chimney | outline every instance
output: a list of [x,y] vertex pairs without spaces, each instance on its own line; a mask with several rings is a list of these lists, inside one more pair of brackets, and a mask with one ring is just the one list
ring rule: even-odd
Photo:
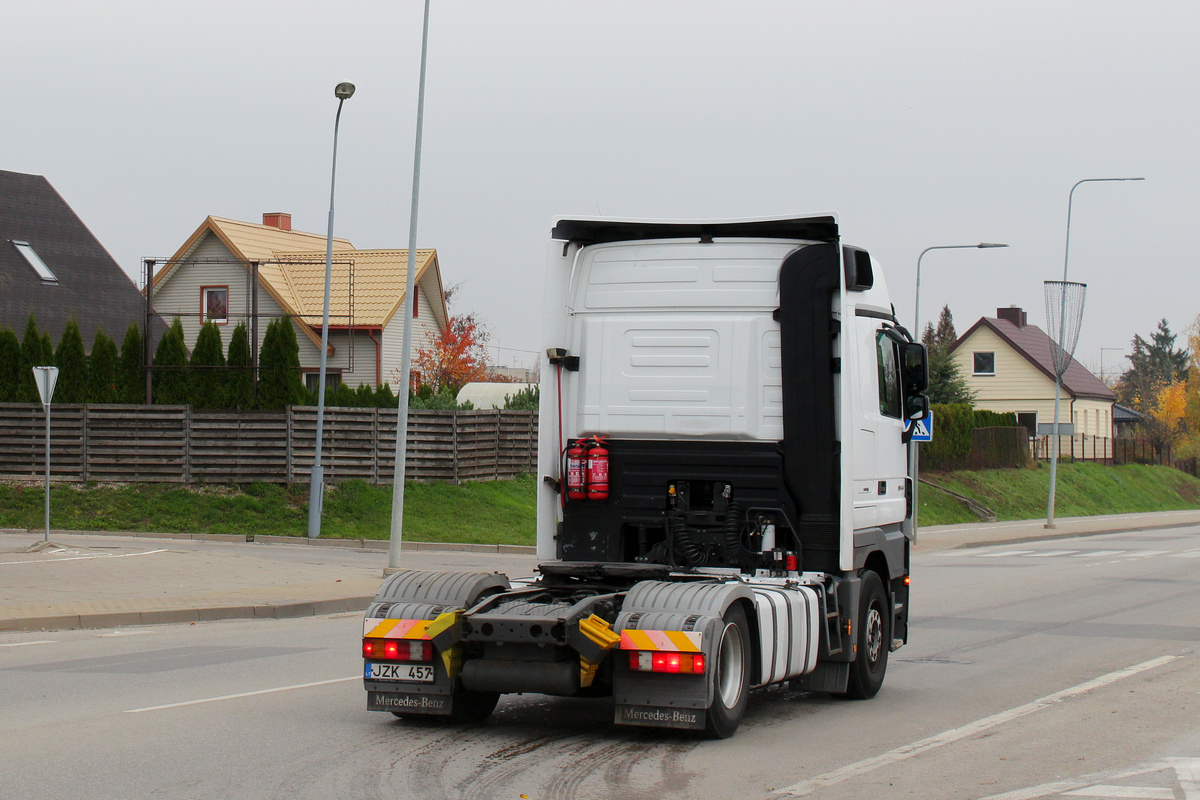
[[1015,306],[1011,306],[1007,308],[998,308],[996,315],[999,319],[1008,321],[1019,328],[1024,328],[1027,324],[1027,314],[1019,307]]
[[263,213],[263,225],[277,228],[284,231],[292,231],[291,220],[291,215],[287,213],[274,212],[276,213]]

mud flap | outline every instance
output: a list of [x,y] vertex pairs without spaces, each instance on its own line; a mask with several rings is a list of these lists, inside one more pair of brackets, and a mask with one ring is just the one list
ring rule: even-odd
[[706,723],[706,713],[705,709],[625,705],[618,704],[615,709],[614,723],[623,725],[694,730],[704,730]]

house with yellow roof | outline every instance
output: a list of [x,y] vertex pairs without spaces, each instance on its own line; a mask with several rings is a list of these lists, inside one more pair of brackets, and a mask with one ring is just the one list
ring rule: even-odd
[[[292,230],[290,213],[265,213],[261,224],[209,216],[154,276],[152,302],[157,313],[167,320],[178,315],[182,322],[188,347],[193,346],[201,326],[210,320],[220,327],[226,349],[232,329],[243,320],[251,331],[252,351],[258,354],[268,324],[276,318],[289,317],[297,331],[300,362],[308,389],[316,391],[323,319],[326,235]],[[404,303],[412,302],[414,317],[413,356],[446,326],[448,318],[436,250],[417,250],[415,294],[411,301],[405,299],[408,254],[406,249],[358,250],[347,239],[333,239],[326,385],[377,386],[388,380],[396,390],[395,376],[402,362]]]

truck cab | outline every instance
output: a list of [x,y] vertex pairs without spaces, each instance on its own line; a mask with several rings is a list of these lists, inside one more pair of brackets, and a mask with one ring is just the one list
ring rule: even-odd
[[[446,573],[401,573],[385,582],[363,625],[369,707],[401,713],[444,713],[488,707],[504,692],[614,695],[617,724],[698,729],[722,738],[737,730],[750,689],[790,680],[797,688],[867,699],[881,688],[889,653],[907,640],[911,499],[907,423],[928,414],[926,352],[897,321],[880,268],[865,250],[843,244],[834,214],[742,220],[674,222],[587,218],[556,219],[549,244],[543,312],[544,347],[539,420],[538,577],[524,581]],[[376,645],[395,618],[431,623],[428,682],[391,680],[387,668],[372,672]],[[447,701],[436,711],[413,710],[421,697],[438,692]],[[430,587],[458,582],[456,591]]]

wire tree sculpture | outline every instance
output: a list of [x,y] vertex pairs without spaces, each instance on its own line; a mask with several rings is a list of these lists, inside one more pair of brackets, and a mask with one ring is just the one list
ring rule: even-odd
[[1072,359],[1080,334],[1087,284],[1065,281],[1044,281],[1047,323],[1047,332],[1051,341],[1051,354],[1057,377],[1060,381]]
[[1050,467],[1051,473],[1046,527],[1054,527],[1053,520],[1055,496],[1057,463],[1059,456],[1059,426],[1061,394],[1063,377],[1072,360],[1081,328],[1087,284],[1064,281],[1044,281],[1045,290],[1047,325],[1052,359],[1055,370],[1055,404]]

